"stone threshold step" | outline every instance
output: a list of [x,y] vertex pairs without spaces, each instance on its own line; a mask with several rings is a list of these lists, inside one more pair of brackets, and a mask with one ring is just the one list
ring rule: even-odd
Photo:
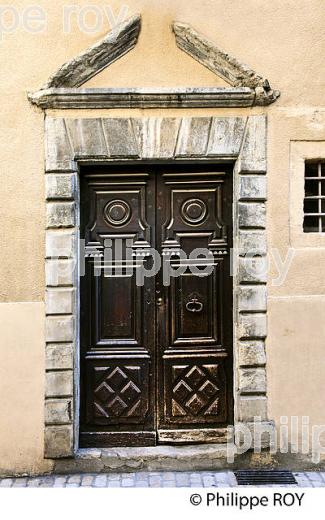
[[71,459],[60,459],[55,462],[54,472],[59,474],[66,473],[94,473],[148,471],[185,471],[218,470],[228,468],[233,468],[233,465],[227,461],[227,455],[236,448],[233,443],[227,444],[213,444],[182,446],[169,446],[163,445],[152,447],[130,447],[95,449],[81,449],[77,451],[75,458]]

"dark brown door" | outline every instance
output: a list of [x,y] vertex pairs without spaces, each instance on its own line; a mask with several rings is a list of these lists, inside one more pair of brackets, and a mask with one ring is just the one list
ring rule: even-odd
[[84,273],[81,272],[81,313],[80,332],[81,354],[81,409],[80,446],[149,445],[160,443],[210,442],[218,439],[223,428],[232,422],[232,280],[230,276],[230,250],[232,243],[232,180],[230,168],[211,166],[198,168],[193,166],[128,168],[112,169],[105,167],[84,171],[81,178],[81,236],[86,242],[80,253],[86,256]]

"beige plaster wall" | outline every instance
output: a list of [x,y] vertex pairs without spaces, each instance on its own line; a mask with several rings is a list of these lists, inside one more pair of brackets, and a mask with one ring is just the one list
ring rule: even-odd
[[10,471],[17,473],[47,471],[51,468],[51,462],[43,460],[43,391],[45,375],[44,370],[44,304],[40,302],[26,302],[22,303],[0,303],[0,354],[1,358],[0,371],[0,475]]
[[[107,21],[98,33],[89,34],[81,32],[75,17],[71,16],[71,33],[63,34],[63,7],[68,5],[107,7],[107,0],[80,0],[76,3],[65,0],[37,0],[47,16],[47,30],[34,35],[21,26],[11,34],[4,34],[0,43],[1,97],[0,128],[1,176],[0,213],[3,235],[0,252],[0,284],[1,354],[0,449],[1,471],[31,471],[46,469],[42,459],[43,442],[42,429],[44,381],[43,336],[44,262],[44,233],[43,112],[27,103],[26,92],[39,88],[56,68],[102,37],[110,27]],[[88,83],[87,86],[206,86],[223,85],[222,81],[176,48],[169,24],[174,20],[188,22],[213,40],[222,48],[248,64],[270,80],[272,86],[281,90],[281,98],[266,110],[269,117],[269,170],[268,235],[270,248],[279,248],[280,254],[285,256],[291,244],[289,207],[291,198],[301,197],[300,191],[295,192],[295,172],[290,172],[290,140],[325,141],[325,72],[322,62],[325,53],[324,18],[324,0],[258,0],[177,0],[133,0],[129,5],[129,15],[140,12],[144,21],[137,48]],[[268,344],[268,375],[271,417],[277,418],[284,413],[309,414],[314,422],[325,422],[325,413],[322,403],[324,371],[322,346],[325,342],[325,332],[321,313],[325,288],[325,244],[322,236],[315,245],[300,243],[285,282],[279,287],[272,284],[272,277],[276,270],[273,262],[269,285],[270,305],[270,320]],[[194,113],[198,115],[247,113],[251,110],[218,110],[166,111],[166,115]],[[20,16],[31,3],[27,0],[11,0],[10,4]],[[299,392],[300,374],[306,374],[313,383],[304,385],[304,399]],[[109,4],[117,17],[120,8],[127,3],[111,0]],[[158,115],[156,110],[136,110],[133,115]],[[128,111],[105,111],[105,115],[127,115]],[[285,387],[279,383],[285,379]]]
[[289,417],[289,425],[291,421],[290,417],[295,417],[299,427],[299,432],[302,432],[302,417],[309,416],[310,427],[309,431],[311,440],[312,432],[312,425],[324,425],[325,366],[324,345],[325,321],[325,296],[290,297],[270,298],[269,303],[270,314],[269,321],[268,362],[269,406],[273,417],[279,426],[281,416]]

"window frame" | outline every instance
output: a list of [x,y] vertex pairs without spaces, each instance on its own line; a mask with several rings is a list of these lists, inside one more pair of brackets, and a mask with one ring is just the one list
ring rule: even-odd
[[312,161],[316,162],[325,160],[325,140],[305,140],[290,140],[289,151],[290,149],[289,168],[289,209],[288,213],[289,227],[289,241],[290,247],[301,249],[314,249],[320,250],[325,248],[325,233],[313,232],[309,232],[305,233],[303,228],[304,220],[305,176],[305,161]]
[[[325,159],[311,160],[306,159],[304,163],[304,216],[303,229],[304,233],[316,233],[318,234],[325,233],[325,208],[322,212],[323,200],[325,206]],[[306,185],[308,181],[314,181],[315,186],[317,182],[317,195],[305,195],[308,193]],[[317,201],[318,212],[309,211],[306,211],[306,201]],[[317,224],[318,230],[313,230],[313,226],[307,226],[306,220],[313,218],[318,220]],[[307,175],[308,169],[310,165],[317,165],[317,175]]]

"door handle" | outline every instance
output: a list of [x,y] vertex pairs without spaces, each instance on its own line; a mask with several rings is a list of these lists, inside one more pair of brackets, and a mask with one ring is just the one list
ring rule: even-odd
[[198,313],[202,311],[203,309],[203,303],[199,301],[197,297],[192,297],[191,300],[186,303],[186,309],[190,312],[194,313]]
[[162,306],[163,304],[163,299],[162,297],[158,297],[156,302],[157,306]]

